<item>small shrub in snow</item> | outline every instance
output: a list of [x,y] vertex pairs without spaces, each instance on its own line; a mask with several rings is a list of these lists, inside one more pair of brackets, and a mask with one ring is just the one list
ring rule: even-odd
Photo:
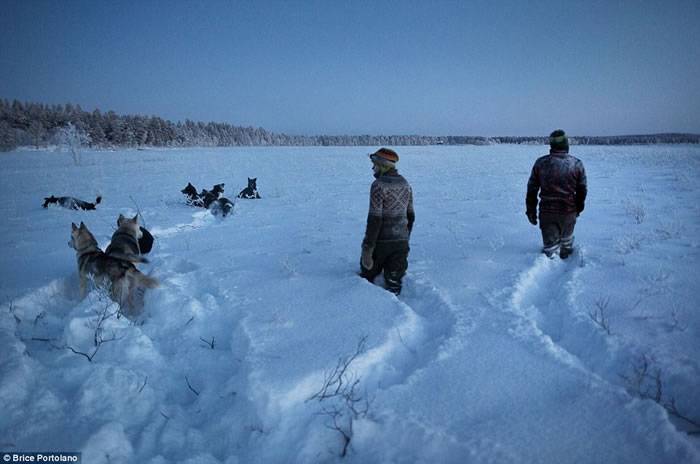
[[694,418],[690,417],[683,412],[679,410],[675,397],[669,397],[664,388],[664,383],[662,369],[655,366],[655,361],[645,354],[642,354],[638,360],[632,364],[630,373],[621,375],[621,378],[626,382],[626,387],[630,393],[643,399],[649,399],[654,401],[665,409],[672,416],[684,422],[692,428],[686,432],[690,434],[700,434],[700,418]]
[[57,129],[55,136],[56,143],[62,150],[69,151],[71,154],[75,165],[79,165],[81,161],[80,151],[83,146],[87,146],[91,140],[89,135],[83,130],[78,128],[71,123]]
[[95,312],[95,317],[90,323],[90,328],[93,329],[93,346],[92,350],[81,351],[67,344],[65,348],[74,353],[85,357],[90,363],[92,361],[104,343],[119,340],[114,332],[106,336],[105,335],[104,324],[110,319],[118,316],[119,312],[118,306],[110,301],[99,308]]
[[343,441],[343,446],[339,456],[346,456],[353,434],[353,421],[366,416],[370,406],[370,402],[365,395],[359,393],[359,386],[361,379],[350,371],[351,364],[365,352],[367,336],[363,336],[358,342],[355,352],[351,355],[340,357],[334,369],[326,373],[323,384],[317,393],[308,398],[306,402],[315,400],[322,404],[319,414],[327,417],[326,427],[336,431],[340,434]]
[[603,297],[596,300],[594,310],[588,313],[591,320],[609,335],[611,335],[610,324],[609,318],[607,312],[610,301],[610,297]]

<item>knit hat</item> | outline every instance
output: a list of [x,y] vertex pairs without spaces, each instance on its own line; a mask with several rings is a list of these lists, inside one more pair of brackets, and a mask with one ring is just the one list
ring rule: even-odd
[[384,166],[394,168],[399,159],[398,154],[394,151],[390,149],[386,148],[381,148],[371,155],[370,153],[370,159],[375,163]]
[[569,152],[569,147],[568,138],[566,134],[563,130],[559,129],[554,131],[550,134],[549,141],[551,149],[557,151],[564,151]]

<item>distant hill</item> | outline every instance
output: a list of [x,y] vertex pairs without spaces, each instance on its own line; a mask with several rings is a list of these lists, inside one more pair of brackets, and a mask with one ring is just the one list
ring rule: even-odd
[[[477,145],[500,144],[547,144],[547,137],[513,137],[390,135],[323,135],[305,136],[274,133],[261,128],[237,126],[225,123],[184,121],[173,122],[156,116],[128,115],[119,115],[111,111],[103,113],[98,110],[88,112],[73,104],[55,105],[0,99],[0,151],[8,151],[20,146],[44,147],[57,143],[57,139],[67,126],[80,135],[79,139],[93,148],[155,146],[160,147],[213,146],[336,146]],[[659,134],[608,136],[572,136],[570,144],[593,145],[680,144],[700,144],[700,134],[672,134]]]

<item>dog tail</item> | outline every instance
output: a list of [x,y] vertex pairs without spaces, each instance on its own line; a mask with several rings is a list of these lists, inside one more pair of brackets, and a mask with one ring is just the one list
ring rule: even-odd
[[151,289],[159,287],[159,281],[155,278],[144,274],[139,271],[134,269],[129,271],[133,279],[136,283],[138,287],[143,288],[149,288]]
[[102,198],[101,196],[97,196],[97,197],[94,204],[97,205],[101,203]]
[[146,289],[151,289],[159,286],[159,281],[152,277],[145,275],[136,269],[133,268],[126,271],[125,285],[121,289],[119,296],[120,303],[126,311],[123,313],[128,317],[133,317],[138,315],[143,307],[145,294]]

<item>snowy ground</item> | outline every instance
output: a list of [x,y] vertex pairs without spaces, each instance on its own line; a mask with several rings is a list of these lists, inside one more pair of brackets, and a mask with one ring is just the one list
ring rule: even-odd
[[[0,155],[0,253],[0,450],[81,450],[85,463],[287,463],[291,462],[560,463],[700,463],[700,436],[692,422],[700,423],[700,264],[700,146],[576,147],[588,171],[590,197],[576,230],[577,253],[566,261],[541,257],[539,231],[524,216],[525,186],[531,165],[546,146],[398,147],[400,172],[413,184],[417,218],[403,295],[399,298],[356,277],[372,177],[366,148],[259,148],[85,152],[79,167],[64,153],[22,151]],[[71,222],[84,221],[104,248],[108,243],[120,213],[134,215],[139,208],[156,241],[150,263],[140,267],[160,279],[161,287],[148,293],[144,313],[136,322],[109,317],[102,325],[103,342],[92,360],[68,349],[93,354],[97,316],[111,305],[96,291],[79,301],[75,253],[67,246]],[[223,181],[230,199],[246,185],[246,177],[257,177],[262,200],[238,200],[233,216],[220,221],[205,211],[185,206],[179,191],[190,181],[201,189]],[[105,197],[95,212],[40,208],[44,195],[71,195],[92,201],[98,192]],[[347,366],[341,395],[312,399],[341,359]]]

